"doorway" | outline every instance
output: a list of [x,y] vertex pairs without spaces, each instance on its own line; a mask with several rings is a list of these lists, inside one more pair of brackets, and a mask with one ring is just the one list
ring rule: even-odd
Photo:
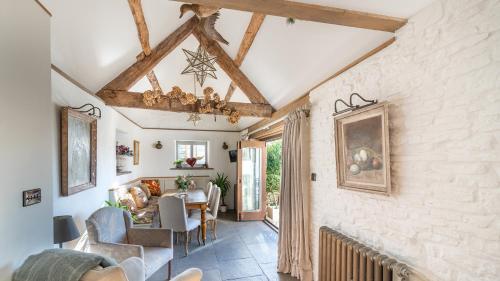
[[281,138],[276,140],[268,141],[266,143],[267,158],[266,177],[266,196],[267,200],[266,213],[266,220],[278,229],[279,226],[280,189],[281,185],[281,170],[282,148],[282,142]]
[[245,220],[264,220],[266,212],[266,194],[265,190],[266,184],[266,166],[267,158],[266,143],[261,141],[251,140],[247,140],[238,142],[238,176],[236,192],[236,215],[238,221]]

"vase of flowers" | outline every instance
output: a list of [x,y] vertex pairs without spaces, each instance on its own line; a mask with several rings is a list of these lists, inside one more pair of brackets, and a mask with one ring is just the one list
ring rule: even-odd
[[116,155],[117,163],[116,161],[117,172],[120,172],[129,171],[130,169],[129,165],[130,159],[133,155],[133,150],[130,149],[130,147],[123,145],[118,145],[117,143],[116,148]]
[[186,193],[186,192],[190,185],[192,181],[191,177],[189,176],[178,176],[175,182],[181,194],[182,193]]

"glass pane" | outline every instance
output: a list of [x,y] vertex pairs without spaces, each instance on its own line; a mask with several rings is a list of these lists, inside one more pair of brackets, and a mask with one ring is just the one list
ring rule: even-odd
[[262,161],[262,153],[261,148],[243,148],[242,151],[243,154],[242,161],[242,211],[247,212],[260,211],[261,207],[261,194],[262,190],[261,185],[261,173],[262,169],[261,165]]
[[191,156],[191,146],[189,145],[182,144],[178,144],[177,147],[177,159],[183,159],[190,158]]
[[203,165],[206,163],[206,145],[193,145],[193,157],[199,158],[197,157],[203,157],[203,158],[197,161],[196,164]]

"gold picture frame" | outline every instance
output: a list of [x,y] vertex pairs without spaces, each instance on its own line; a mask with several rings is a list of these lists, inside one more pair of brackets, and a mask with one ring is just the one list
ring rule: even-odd
[[60,134],[61,140],[61,195],[66,196],[92,188],[96,186],[97,156],[97,119],[87,114],[82,113],[66,107],[61,110],[61,130]]
[[139,165],[140,155],[140,142],[136,140],[134,140],[133,143],[133,165]]
[[391,195],[390,157],[388,111],[388,103],[384,102],[354,111],[335,118],[334,122],[337,176],[337,187],[345,189],[387,195]]

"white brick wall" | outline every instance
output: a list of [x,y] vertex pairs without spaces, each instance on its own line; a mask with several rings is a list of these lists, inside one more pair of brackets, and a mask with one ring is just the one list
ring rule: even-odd
[[[318,180],[312,184],[313,210],[313,262],[317,274],[318,228],[324,224],[335,228],[379,250],[390,254],[412,266],[431,280],[488,281],[500,281],[500,30],[500,1],[458,0],[442,0],[434,3],[410,19],[408,24],[396,33],[397,42],[311,93],[312,154],[311,169],[318,174]],[[393,196],[387,197],[337,189],[334,148],[333,121],[333,103],[338,98],[347,98],[354,91],[366,97],[390,101],[390,128]]]

